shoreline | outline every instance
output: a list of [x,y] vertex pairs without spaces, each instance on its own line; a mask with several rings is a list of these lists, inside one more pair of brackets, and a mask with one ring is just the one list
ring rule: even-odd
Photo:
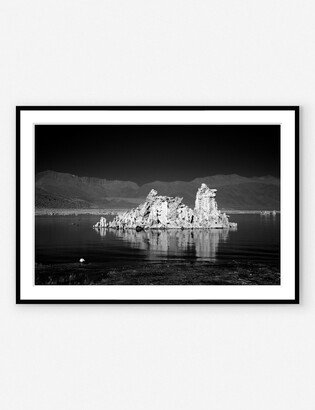
[[88,263],[84,264],[76,263],[44,264],[40,263],[36,263],[35,270],[35,285],[41,285],[145,285],[241,285],[280,285],[280,270],[275,266],[269,266],[263,263],[235,262],[218,264],[211,262],[205,262],[191,261],[187,262],[173,261],[151,263],[145,262],[137,264],[125,263],[127,264],[112,264],[111,266],[100,263]]
[[40,209],[35,209],[35,216],[69,216],[92,215],[96,215],[100,216],[105,215],[116,215],[120,213],[124,213],[130,209],[104,209],[100,208],[96,209],[97,208],[85,209],[56,209],[42,208],[38,208]]
[[[68,209],[40,208],[36,208],[35,211],[35,216],[69,216],[92,215],[96,215],[100,216],[107,215],[115,215],[126,212],[131,210],[123,208],[111,209],[96,208],[82,209]],[[229,210],[221,209],[221,212],[232,215],[235,214],[260,214],[263,212],[271,212],[274,210]],[[279,215],[281,211],[276,211],[276,214]],[[269,216],[268,214],[264,216]]]

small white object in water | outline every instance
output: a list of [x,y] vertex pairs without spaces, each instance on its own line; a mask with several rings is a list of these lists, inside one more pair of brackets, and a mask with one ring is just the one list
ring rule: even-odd
[[84,263],[85,261],[86,260],[82,258],[78,261],[81,263]]

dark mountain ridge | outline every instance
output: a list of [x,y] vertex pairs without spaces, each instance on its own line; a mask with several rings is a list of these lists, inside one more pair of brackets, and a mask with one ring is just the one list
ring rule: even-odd
[[220,208],[234,210],[280,210],[280,180],[272,176],[254,177],[244,177],[236,174],[207,176],[189,181],[154,181],[140,186],[134,182],[130,181],[109,180],[93,177],[81,177],[69,174],[52,171],[45,171],[36,174],[36,207],[43,208],[129,208],[134,207],[144,199],[152,188],[156,189],[160,195],[175,196],[180,196],[187,205],[194,206],[196,191],[202,183],[206,183],[209,187],[218,189],[217,200]]

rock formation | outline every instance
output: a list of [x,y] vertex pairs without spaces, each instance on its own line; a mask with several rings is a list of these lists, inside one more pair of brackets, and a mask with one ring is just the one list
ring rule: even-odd
[[112,222],[107,223],[104,217],[93,227],[98,228],[105,228],[107,227],[119,229],[134,229],[138,230],[147,229],[198,229],[203,228],[208,229],[213,228],[217,228],[221,229],[226,228],[236,227],[237,223],[230,223],[226,214],[219,212],[215,198],[216,194],[216,189],[210,189],[203,183],[197,192],[194,211],[190,208],[182,203],[182,198],[177,197],[159,196],[156,190],[152,189],[148,195],[144,203],[140,205],[136,208],[116,216]]
[[106,228],[110,225],[107,222],[105,217],[101,217],[100,221],[95,224],[94,227],[97,228]]

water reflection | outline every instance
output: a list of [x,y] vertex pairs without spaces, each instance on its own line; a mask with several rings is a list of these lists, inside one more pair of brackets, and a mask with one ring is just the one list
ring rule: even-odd
[[103,237],[113,235],[133,248],[146,251],[149,259],[158,259],[162,256],[179,256],[183,257],[186,253],[190,257],[194,256],[203,259],[211,259],[215,260],[218,250],[219,244],[227,241],[229,234],[229,229],[205,229],[183,230],[174,229],[168,230],[150,230],[137,232],[136,230],[118,230],[101,228],[95,230]]
[[278,219],[280,218],[280,214],[277,214],[273,212],[268,212],[270,213],[260,213],[260,223],[264,225],[267,223],[275,225],[276,224],[278,224]]

